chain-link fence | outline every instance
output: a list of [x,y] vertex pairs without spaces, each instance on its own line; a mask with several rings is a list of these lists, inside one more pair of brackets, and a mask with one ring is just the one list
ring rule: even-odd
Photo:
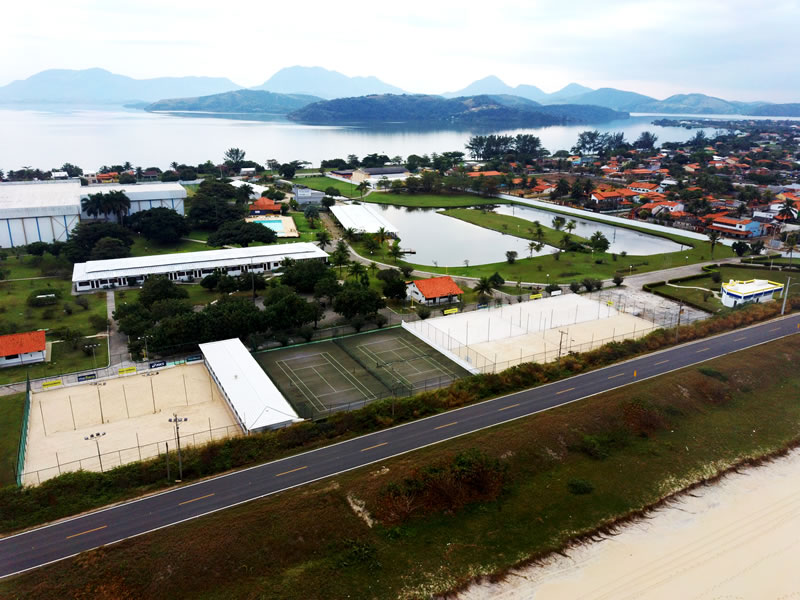
[[18,451],[16,474],[17,485],[21,485],[27,445],[27,438],[31,400],[31,389],[30,380],[26,380],[26,386],[23,413]]
[[[18,480],[19,485],[37,485],[46,480],[68,472],[83,470],[103,472],[122,465],[165,455],[168,451],[171,455],[177,451],[177,442],[176,438],[158,441],[89,456],[85,458],[61,463],[56,452],[57,465],[28,472],[19,471]],[[192,433],[181,433],[180,442],[182,447],[196,446],[219,440],[243,435],[239,426],[234,425],[215,428],[211,428]]]

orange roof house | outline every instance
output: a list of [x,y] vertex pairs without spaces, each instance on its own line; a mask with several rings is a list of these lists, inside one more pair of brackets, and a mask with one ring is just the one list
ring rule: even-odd
[[439,304],[455,302],[460,300],[460,296],[464,293],[449,276],[442,276],[428,279],[423,279],[410,282],[407,287],[408,295],[415,301],[425,304]]
[[249,205],[249,212],[251,215],[272,214],[280,213],[281,208],[281,204],[265,197],[259,198],[253,203]]
[[504,176],[505,173],[497,171],[475,171],[467,173],[467,176],[472,177],[493,177]]
[[45,353],[46,347],[45,332],[41,330],[0,336],[0,366],[10,366],[25,363],[39,362],[45,360]]

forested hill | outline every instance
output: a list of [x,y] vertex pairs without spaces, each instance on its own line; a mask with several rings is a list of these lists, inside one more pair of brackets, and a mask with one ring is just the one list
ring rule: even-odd
[[314,96],[298,94],[283,94],[264,91],[248,90],[243,89],[224,93],[192,98],[180,98],[160,100],[146,106],[145,111],[162,111],[187,112],[196,111],[226,113],[258,113],[285,114],[303,107],[311,103],[317,102],[321,99]]
[[423,122],[443,124],[501,126],[536,126],[565,124],[598,123],[627,118],[629,114],[598,106],[574,105],[540,106],[533,102],[513,97],[481,95],[461,97],[449,99],[434,95],[405,95],[383,94],[330,100],[311,104],[289,114],[287,118],[300,122],[314,124],[380,123]]

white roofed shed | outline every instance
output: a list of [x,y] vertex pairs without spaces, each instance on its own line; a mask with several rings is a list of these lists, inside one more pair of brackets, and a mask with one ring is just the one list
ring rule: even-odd
[[216,383],[245,433],[255,432],[287,426],[302,420],[238,338],[234,338],[199,345],[209,372]]
[[352,229],[358,233],[377,233],[381,226],[388,235],[397,236],[399,231],[396,227],[376,211],[378,210],[364,204],[351,204],[349,205],[334,205],[330,209],[336,218],[341,224],[344,229]]

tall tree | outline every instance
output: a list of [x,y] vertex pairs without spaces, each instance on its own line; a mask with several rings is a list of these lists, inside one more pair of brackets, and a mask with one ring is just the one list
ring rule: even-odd
[[712,230],[706,234],[711,245],[711,257],[713,260],[714,251],[715,247],[719,240],[721,236],[719,232]]
[[227,150],[224,154],[225,161],[231,164],[233,168],[238,170],[243,162],[244,162],[246,153],[241,149],[236,147],[232,147]]

